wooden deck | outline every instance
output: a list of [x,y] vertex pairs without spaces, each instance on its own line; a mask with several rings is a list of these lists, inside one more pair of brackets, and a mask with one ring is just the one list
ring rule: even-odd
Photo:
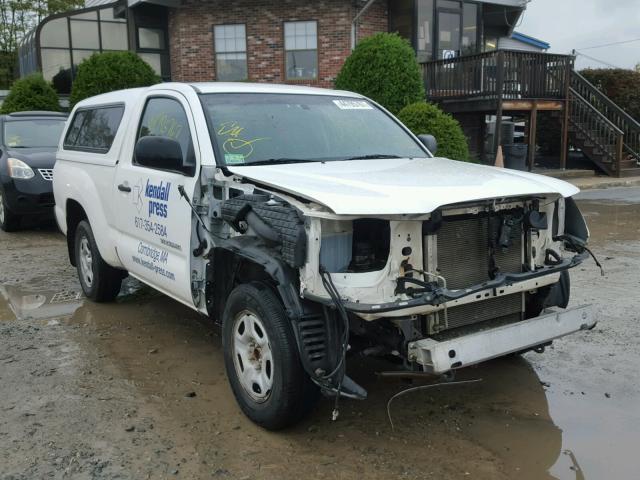
[[525,134],[529,145],[529,164],[532,168],[536,145],[537,111],[560,111],[562,129],[561,136],[562,142],[560,168],[565,168],[569,143],[579,148],[601,169],[614,177],[640,174],[640,124],[574,70],[574,56],[507,50],[489,52],[424,63],[422,67],[427,100],[436,103],[445,111],[455,116],[473,132],[469,135],[471,147],[483,145],[481,127],[470,129],[469,116],[475,114],[478,119],[486,115],[496,115],[493,153],[501,143],[501,127],[503,112],[524,112],[527,118]]

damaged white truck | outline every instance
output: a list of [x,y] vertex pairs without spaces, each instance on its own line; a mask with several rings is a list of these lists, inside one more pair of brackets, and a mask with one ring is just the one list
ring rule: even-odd
[[75,105],[60,142],[54,173],[55,210],[59,226],[66,235],[70,260],[77,268],[83,292],[93,301],[113,301],[128,274],[221,323],[226,372],[238,403],[247,416],[265,428],[276,429],[292,424],[307,413],[320,394],[364,399],[367,392],[347,375],[347,356],[359,351],[392,357],[406,370],[440,374],[511,353],[543,349],[555,339],[596,324],[589,306],[566,309],[569,299],[569,270],[587,259],[588,228],[572,197],[579,191],[573,185],[548,177],[437,158],[433,136],[416,137],[380,105],[354,93],[290,86],[212,83],[200,84],[167,83],[147,88],[121,91],[90,98]]

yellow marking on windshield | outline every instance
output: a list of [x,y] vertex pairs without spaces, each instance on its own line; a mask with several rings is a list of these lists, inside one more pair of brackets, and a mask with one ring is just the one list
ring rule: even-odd
[[260,137],[252,139],[240,138],[245,128],[240,125],[237,121],[230,121],[221,123],[216,133],[221,137],[228,137],[225,138],[222,146],[225,153],[234,154],[240,154],[247,158],[251,156],[254,151],[254,143],[264,140],[268,140],[268,137]]

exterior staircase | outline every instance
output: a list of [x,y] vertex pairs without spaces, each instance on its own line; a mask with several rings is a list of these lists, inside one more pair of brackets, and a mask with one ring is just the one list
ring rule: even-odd
[[480,157],[486,153],[486,115],[495,115],[496,123],[493,149],[487,153],[495,152],[501,140],[499,127],[504,112],[528,113],[529,165],[533,168],[536,136],[537,111],[549,111],[552,115],[561,116],[562,140],[560,169],[566,168],[569,143],[581,149],[588,159],[607,174],[615,177],[640,176],[640,124],[575,70],[573,56],[499,49],[488,52],[430,61],[422,64],[424,82],[427,100],[436,103],[460,122],[467,136],[472,154]]
[[591,161],[610,176],[621,177],[640,175],[640,124],[576,71],[571,71],[569,94],[569,110],[568,114],[569,126],[569,141],[576,147],[580,148]]

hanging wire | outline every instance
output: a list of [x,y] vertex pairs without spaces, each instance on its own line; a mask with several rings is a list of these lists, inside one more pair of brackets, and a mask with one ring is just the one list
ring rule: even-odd
[[403,390],[397,393],[390,398],[387,404],[387,413],[389,421],[391,425],[392,430],[396,430],[392,419],[391,412],[391,405],[394,400],[409,393],[421,390],[429,389],[441,386],[450,386],[468,384],[480,382],[482,381],[481,377],[480,379],[465,380],[461,381],[448,382],[444,382],[433,384],[414,387]]

